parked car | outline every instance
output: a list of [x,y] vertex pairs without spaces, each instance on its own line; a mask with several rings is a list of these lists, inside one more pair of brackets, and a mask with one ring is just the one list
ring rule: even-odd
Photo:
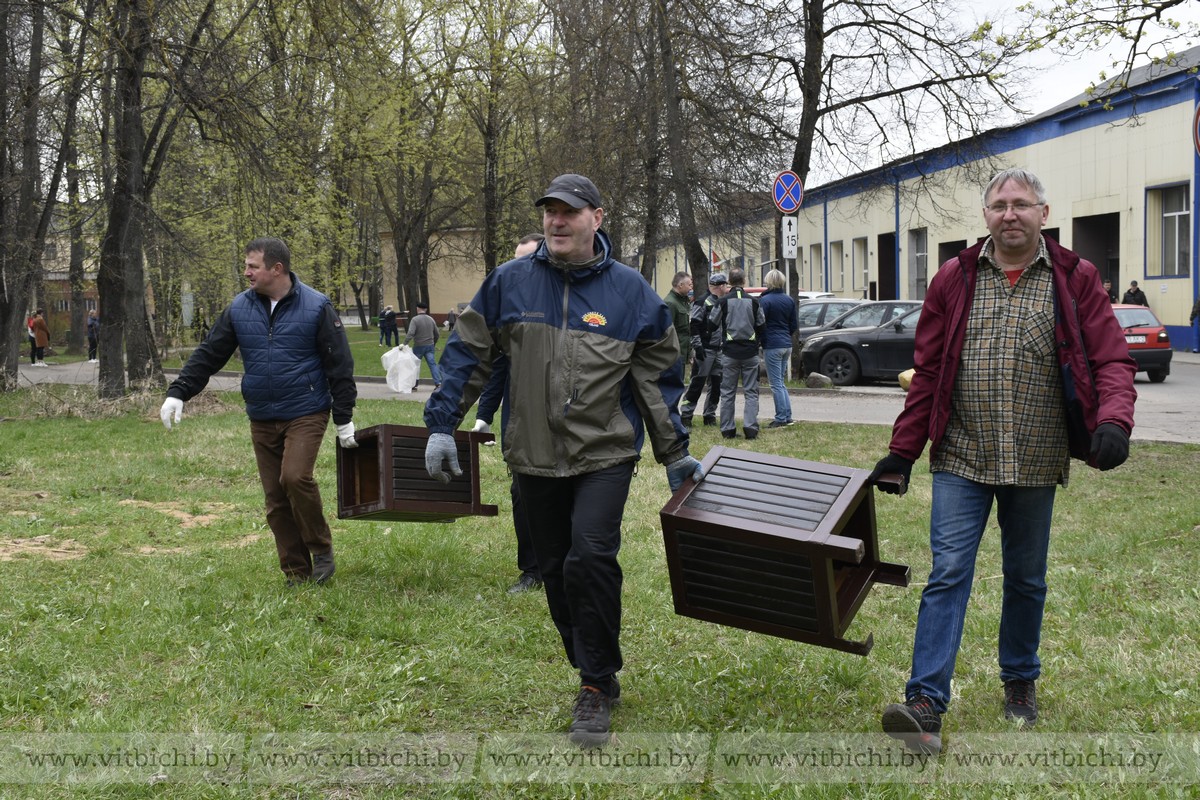
[[801,350],[801,362],[805,372],[816,372],[827,376],[838,386],[852,385],[862,379],[893,379],[913,365],[915,330],[922,310],[918,307],[880,326],[831,330],[814,334],[806,339]]
[[1164,382],[1169,373],[1172,356],[1172,350],[1168,332],[1150,308],[1144,306],[1119,304],[1113,306],[1113,311],[1124,332],[1130,355],[1137,363],[1138,371],[1146,372],[1150,382]]
[[884,300],[882,301],[866,301],[844,313],[826,324],[816,332],[849,328],[868,327],[877,327],[921,306],[922,300]]
[[798,302],[797,311],[797,317],[798,323],[797,339],[800,343],[809,335],[820,329],[840,316],[864,303],[864,300],[829,297]]

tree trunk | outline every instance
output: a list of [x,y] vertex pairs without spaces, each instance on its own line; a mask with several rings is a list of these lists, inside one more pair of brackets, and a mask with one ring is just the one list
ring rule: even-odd
[[675,196],[679,218],[679,232],[695,284],[706,287],[711,263],[709,254],[705,252],[698,237],[691,187],[688,154],[684,146],[682,116],[674,54],[664,3],[656,3],[654,7],[659,37],[662,68],[662,81],[668,138],[668,148],[671,167],[671,189]]
[[[118,56],[114,86],[114,107],[115,119],[113,139],[115,170],[106,232],[102,240],[98,273],[98,287],[104,314],[104,335],[100,342],[98,391],[103,398],[120,397],[126,390],[124,358],[129,338],[144,338],[144,305],[141,319],[130,316],[127,298],[131,292],[142,292],[144,283],[128,286],[134,276],[130,269],[135,256],[140,264],[140,251],[135,255],[131,248],[141,244],[140,226],[142,222],[139,206],[143,194],[145,133],[142,118],[142,83],[150,44],[148,11],[144,0],[123,0],[117,12],[124,18],[123,35],[124,46]],[[136,346],[128,349],[130,356],[140,353]]]

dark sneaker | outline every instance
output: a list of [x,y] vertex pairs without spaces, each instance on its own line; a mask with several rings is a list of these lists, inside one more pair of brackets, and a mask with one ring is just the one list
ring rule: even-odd
[[685,428],[690,428],[694,415],[694,408],[684,406],[680,408],[681,422]]
[[703,419],[703,424],[706,426],[716,426],[718,423],[716,416],[705,416]]
[[286,582],[287,587],[292,588],[303,586],[312,582],[312,578],[310,575],[296,574],[287,575]]
[[316,554],[312,555],[313,567],[312,579],[318,584],[325,584],[334,574],[335,570],[334,555],[332,550],[326,553]]
[[755,440],[758,435],[758,429],[745,429],[744,432],[745,438],[748,440]]
[[572,713],[572,722],[569,729],[568,740],[581,747],[598,747],[608,743],[610,735],[611,708],[620,702],[620,687],[615,675],[612,680],[611,696],[592,686],[585,685],[580,688]]
[[737,437],[736,431],[722,431],[722,437],[726,439],[733,439]]
[[518,594],[540,588],[543,584],[542,580],[539,576],[528,573],[522,573],[518,580],[507,590],[509,594]]
[[1004,712],[1006,719],[1022,722],[1024,725],[1032,727],[1035,723],[1038,716],[1036,698],[1036,690],[1034,681],[1019,679],[1005,681],[1004,686],[1005,705]]
[[919,695],[903,704],[892,704],[886,707],[882,717],[882,726],[885,733],[894,738],[901,740],[907,749],[931,754],[941,752],[941,715],[935,710],[932,699],[924,695]]
[[772,429],[777,428],[786,427],[792,423],[787,422],[783,422],[776,420],[771,421],[767,427]]

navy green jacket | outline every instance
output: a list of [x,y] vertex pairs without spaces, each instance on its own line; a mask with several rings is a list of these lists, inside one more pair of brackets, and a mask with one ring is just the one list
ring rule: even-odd
[[551,262],[544,242],[533,254],[505,263],[489,274],[467,309],[461,314],[441,358],[442,384],[425,405],[425,422],[431,433],[453,433],[488,382],[498,355],[507,357],[509,374],[501,446],[513,472],[551,477],[583,474],[638,459],[645,434],[649,434],[656,461],[666,464],[686,454],[688,438],[673,410],[683,391],[677,339],[669,309],[637,271],[613,259],[606,234],[596,232],[599,264],[570,269]]

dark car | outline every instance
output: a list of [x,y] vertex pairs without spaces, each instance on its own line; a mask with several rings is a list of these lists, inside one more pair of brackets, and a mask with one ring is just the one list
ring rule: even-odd
[[1113,306],[1114,313],[1123,330],[1129,349],[1129,354],[1137,364],[1138,371],[1146,372],[1150,382],[1163,382],[1169,373],[1172,356],[1172,350],[1168,332],[1150,308],[1144,306],[1119,304]]
[[877,327],[923,305],[921,300],[884,300],[882,301],[866,301],[844,313],[814,332],[850,328]]
[[862,379],[891,379],[913,366],[915,330],[922,309],[918,307],[880,326],[834,330],[814,334],[805,341],[801,351],[801,362],[805,372],[816,372],[827,376],[838,386],[852,385]]

